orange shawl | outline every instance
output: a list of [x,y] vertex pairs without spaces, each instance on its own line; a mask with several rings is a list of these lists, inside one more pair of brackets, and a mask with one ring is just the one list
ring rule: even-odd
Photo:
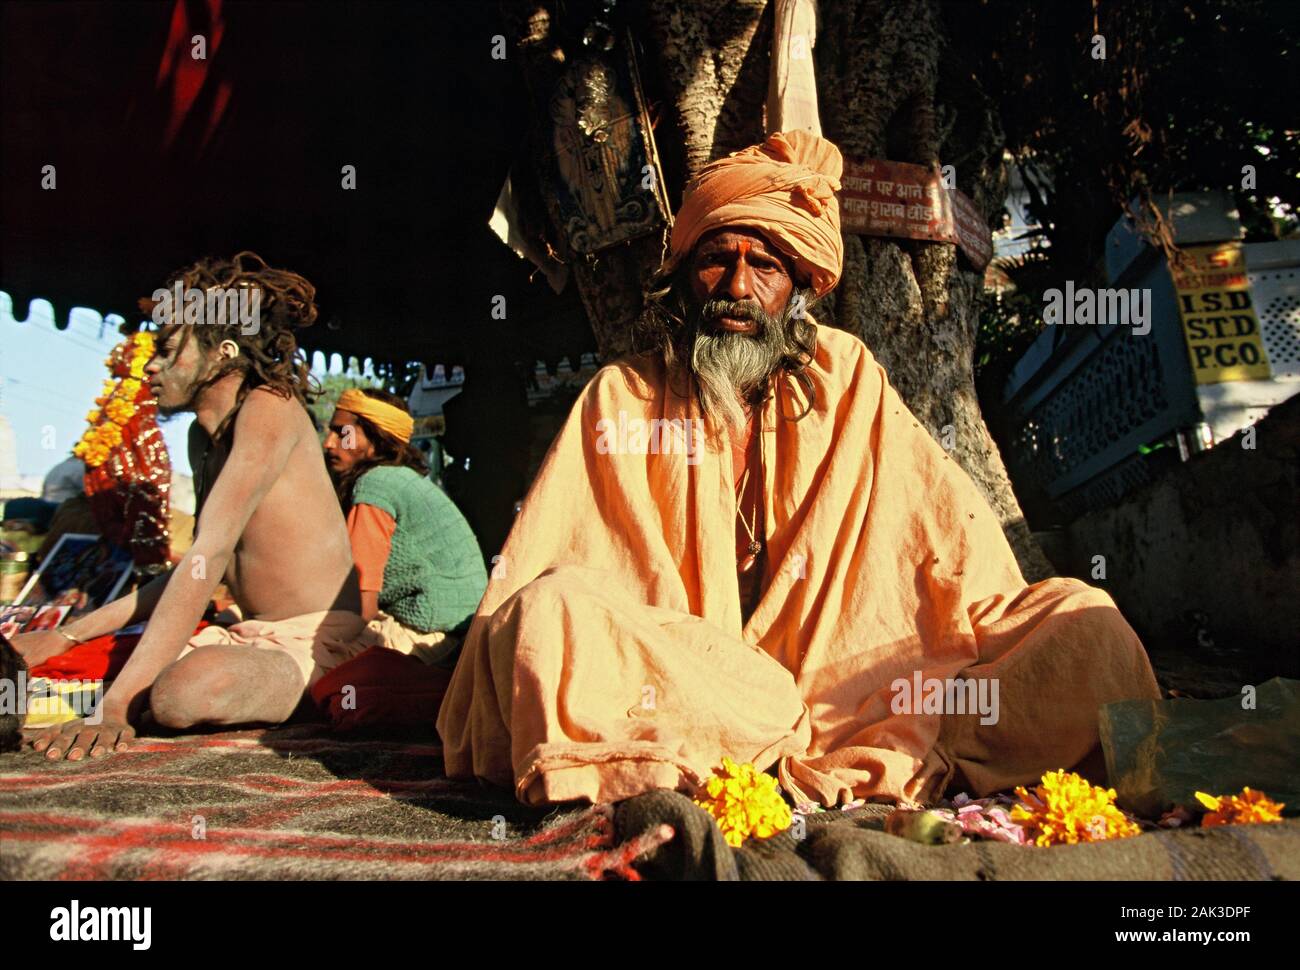
[[[625,453],[605,453],[597,421],[699,418],[696,406],[669,386],[662,362],[645,356],[604,367],[587,385],[553,444],[494,569],[438,719],[449,776],[476,776],[513,787],[524,802],[610,801],[656,787],[691,789],[726,756],[764,768],[778,762],[781,783],[793,796],[829,805],[853,797],[929,799],[953,778],[980,792],[1034,780],[1043,770],[1073,766],[1097,748],[1097,705],[1118,699],[1159,696],[1145,652],[1106,595],[1072,579],[1053,579],[1027,589],[999,523],[968,477],[912,417],[863,343],[845,332],[819,325],[816,355],[808,370],[817,392],[812,412],[796,423],[778,416],[801,414],[808,402],[794,380],[783,379],[763,410],[768,585],[755,612],[742,629],[734,549],[735,508],[732,464],[727,449],[650,454],[629,436]],[[1000,679],[1000,721],[987,727],[977,717],[893,712],[891,683],[923,678],[988,677]]]

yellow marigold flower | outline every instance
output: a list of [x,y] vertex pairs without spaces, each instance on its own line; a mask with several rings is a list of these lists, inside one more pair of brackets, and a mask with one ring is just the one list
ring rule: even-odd
[[1022,786],[1015,790],[1023,804],[1012,807],[1011,819],[1027,829],[1038,846],[1081,843],[1128,837],[1140,834],[1140,827],[1129,819],[1114,803],[1116,791],[1094,786],[1076,773],[1060,770],[1044,774],[1040,783],[1031,794]]
[[1263,793],[1244,787],[1240,795],[1213,796],[1197,791],[1194,797],[1210,811],[1202,818],[1201,827],[1235,824],[1271,823],[1281,821],[1281,813],[1286,804],[1274,802]]
[[105,448],[110,450],[120,444],[122,437],[121,427],[111,422],[106,422],[98,426],[97,431],[98,442]]
[[767,838],[790,827],[793,817],[789,805],[781,795],[776,779],[757,770],[749,763],[739,765],[728,758],[722,758],[722,769],[701,786],[694,803],[710,813],[717,822],[728,844],[738,848],[748,836]]
[[108,456],[108,450],[102,447],[97,440],[82,439],[73,449],[74,453],[85,461],[88,466],[95,467],[102,465]]
[[137,410],[133,402],[128,399],[118,397],[110,400],[104,410],[110,420],[118,425],[124,425],[129,422]]
[[115,346],[105,363],[114,373],[121,374],[123,362],[128,362],[129,375],[118,381],[111,376],[103,381],[101,394],[95,398],[96,409],[86,412],[88,427],[74,449],[74,453],[92,467],[101,466],[122,440],[121,427],[127,424],[138,411],[136,400],[143,386],[144,366],[154,353],[154,335],[141,332]]

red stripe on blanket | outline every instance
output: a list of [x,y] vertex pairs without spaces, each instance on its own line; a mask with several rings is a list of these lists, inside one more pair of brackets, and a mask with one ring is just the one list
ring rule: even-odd
[[[7,823],[61,824],[65,829],[61,842],[77,847],[79,857],[69,863],[57,878],[72,880],[100,878],[97,874],[107,860],[137,849],[146,849],[170,863],[177,864],[212,855],[228,854],[242,857],[320,859],[401,864],[466,863],[547,863],[609,847],[608,816],[593,808],[561,827],[563,832],[549,833],[509,848],[471,842],[425,843],[393,843],[363,838],[321,837],[315,833],[209,828],[204,839],[194,839],[189,824],[137,823],[120,820],[105,822],[88,817],[0,813]],[[5,836],[17,842],[49,840],[49,832],[10,829]],[[550,845],[585,828],[592,828],[594,834],[573,845]],[[94,831],[97,825],[106,831]]]

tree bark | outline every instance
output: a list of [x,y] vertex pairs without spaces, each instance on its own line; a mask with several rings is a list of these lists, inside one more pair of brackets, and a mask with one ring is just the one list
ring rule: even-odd
[[[1000,208],[1006,185],[998,116],[972,76],[951,59],[936,0],[820,0],[819,25],[814,54],[823,133],[847,155],[956,167],[957,184],[986,216]],[[982,276],[949,244],[846,235],[844,273],[838,286],[821,306],[818,319],[858,335],[872,351],[919,422],[941,442],[954,442],[950,451],[997,513],[1026,578],[1032,582],[1053,572],[1030,534],[998,451],[983,420],[974,385],[974,350]],[[633,28],[644,40],[649,61],[643,71],[651,100],[670,107],[655,131],[675,206],[685,180],[711,160],[763,140],[763,109],[767,88],[773,14],[766,0],[657,0],[632,7]],[[574,269],[605,357],[625,349],[641,281],[658,265],[659,248],[657,244],[622,247],[602,256],[600,269],[578,264]],[[550,9],[544,1],[528,7]]]
[[[983,95],[976,78],[956,67],[935,0],[822,0],[815,58],[823,133],[847,155],[883,158],[929,166],[954,165],[958,184],[986,217],[1000,209],[1006,189],[1002,134],[994,106]],[[970,476],[998,516],[1026,577],[1030,582],[1054,573],[1029,531],[1000,454],[984,422],[974,384],[974,350],[983,277],[949,244],[846,235],[845,270],[835,295],[834,323],[861,337],[882,364],[912,413],[939,441],[955,441],[950,453]]]

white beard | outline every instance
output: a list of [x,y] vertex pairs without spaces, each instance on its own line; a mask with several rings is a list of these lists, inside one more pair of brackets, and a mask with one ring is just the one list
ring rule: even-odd
[[696,331],[690,350],[690,366],[697,379],[701,404],[707,422],[717,422],[722,430],[743,428],[746,420],[744,405],[765,388],[789,348],[790,330],[790,315],[795,304],[793,299],[778,316],[774,317],[760,310],[755,313],[756,331],[752,334],[715,330],[705,320],[705,313],[723,312],[727,309],[725,301],[709,301],[697,309],[695,320]]
[[743,401],[767,381],[780,359],[779,349],[774,351],[763,339],[745,334],[725,332],[717,333],[701,332],[696,336],[692,351],[691,365],[698,382],[702,408],[707,418],[716,420],[724,427],[740,430],[747,421]]

